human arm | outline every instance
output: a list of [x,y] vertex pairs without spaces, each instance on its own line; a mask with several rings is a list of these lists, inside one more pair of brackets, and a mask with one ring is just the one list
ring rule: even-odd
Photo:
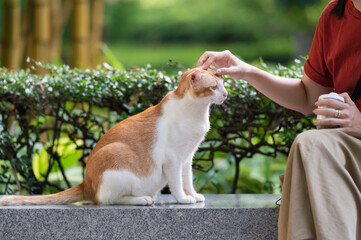
[[227,50],[222,52],[205,52],[200,58],[196,66],[202,66],[206,69],[212,65],[218,68],[217,74],[222,75],[226,75],[237,80],[242,79],[246,81],[263,94],[275,102],[287,108],[306,114],[312,113],[315,107],[315,103],[320,95],[331,92],[332,88],[325,87],[313,81],[305,74],[303,75],[302,79],[288,78],[276,76],[269,73],[246,63],[239,59]]

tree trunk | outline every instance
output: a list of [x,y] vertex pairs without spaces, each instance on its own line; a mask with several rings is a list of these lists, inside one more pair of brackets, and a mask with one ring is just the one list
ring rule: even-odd
[[2,65],[8,68],[13,69],[18,69],[20,64],[20,43],[21,39],[20,38],[21,24],[20,1],[18,0],[4,0],[4,13],[3,30],[4,28],[3,37],[3,56]]
[[29,59],[27,58],[32,57],[32,47],[33,37],[32,33],[33,25],[32,21],[33,17],[33,3],[29,0],[26,5],[26,7],[22,21],[21,26],[21,45],[20,49],[21,53],[20,57],[22,58],[22,64],[25,68],[29,68],[32,64],[26,60]]
[[33,18],[34,16],[33,35],[33,59],[37,61],[41,61],[42,62],[47,63],[49,59],[50,29],[50,9],[49,0],[33,0],[34,6],[34,11]]
[[62,51],[63,35],[65,27],[65,22],[66,24],[68,17],[69,19],[70,12],[73,5],[72,0],[67,0],[63,1],[59,0],[51,0],[51,12],[52,28],[50,47],[50,60],[53,62],[57,63],[61,63]]
[[74,5],[73,8],[73,15],[72,38],[72,63],[73,67],[85,68],[89,67],[90,59],[89,39],[90,37],[90,0],[73,0]]
[[62,9],[62,1],[60,0],[51,0],[50,3],[51,24],[50,48],[50,57],[49,55],[50,62],[60,62],[61,57],[61,53],[59,50],[61,43],[60,39],[62,35],[60,32],[60,27],[63,20],[63,16],[61,11]]
[[92,0],[92,13],[91,36],[91,40],[90,44],[91,48],[91,57],[93,65],[94,66],[100,63],[102,54],[101,49],[104,21],[104,0]]

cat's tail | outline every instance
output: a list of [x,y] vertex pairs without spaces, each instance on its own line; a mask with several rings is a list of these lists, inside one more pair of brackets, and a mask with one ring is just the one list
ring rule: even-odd
[[52,205],[67,204],[86,200],[84,197],[83,185],[79,184],[64,191],[54,194],[39,196],[24,196],[10,195],[2,197],[0,202],[2,206],[6,206],[29,205]]

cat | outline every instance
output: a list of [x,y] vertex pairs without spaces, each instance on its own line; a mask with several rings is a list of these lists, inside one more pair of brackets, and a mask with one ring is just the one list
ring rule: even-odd
[[228,95],[223,83],[223,78],[217,75],[213,69],[193,68],[184,73],[177,88],[167,94],[158,104],[120,122],[105,133],[98,142],[90,154],[86,166],[85,180],[80,184],[59,193],[41,196],[4,196],[1,200],[1,205],[30,205],[65,204],[88,201],[103,205],[123,204],[128,205],[152,205],[158,192],[167,184],[176,201],[181,204],[188,204],[205,201],[204,196],[196,192],[193,186],[192,159],[194,154],[210,128],[209,117],[209,108],[211,104],[222,104]]

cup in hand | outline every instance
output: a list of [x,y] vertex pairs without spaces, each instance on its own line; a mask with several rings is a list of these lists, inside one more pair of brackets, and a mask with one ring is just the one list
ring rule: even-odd
[[[341,102],[345,102],[344,98],[337,94],[338,93],[332,92],[328,94],[324,94],[318,97],[320,98],[317,99],[333,99]],[[322,115],[317,115],[317,119],[322,119],[329,118],[328,116]],[[335,126],[318,126],[317,128],[319,129],[324,128],[332,128]],[[320,106],[317,108],[327,108],[334,109],[328,106]]]

